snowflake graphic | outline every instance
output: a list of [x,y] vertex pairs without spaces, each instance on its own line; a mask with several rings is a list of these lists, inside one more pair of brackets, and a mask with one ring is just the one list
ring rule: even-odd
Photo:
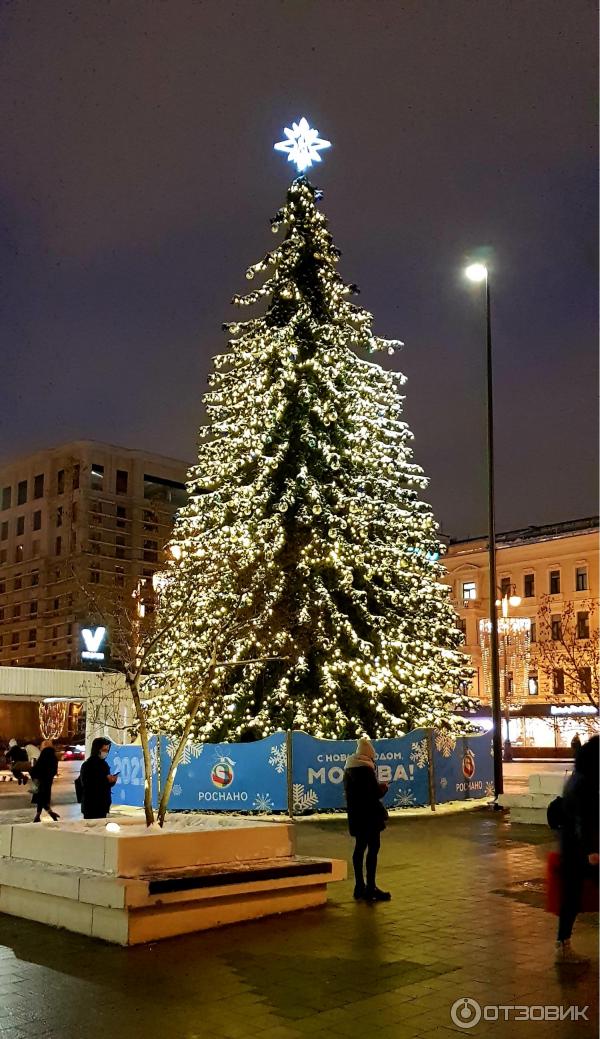
[[416,799],[409,787],[406,790],[398,792],[393,802],[393,807],[406,808],[415,806],[416,803]]
[[151,748],[150,753],[151,775],[156,775],[158,772],[159,759],[159,755],[158,746],[155,745]]
[[271,747],[271,751],[269,759],[269,764],[275,768],[275,770],[278,774],[282,774],[287,769],[287,750],[285,742],[283,742],[278,745]]
[[121,801],[125,801],[126,797],[126,794],[124,790],[122,789],[120,793],[120,799]]
[[[192,758],[198,759],[204,749],[204,744],[187,743],[184,748],[179,764],[184,765],[190,764]],[[167,744],[167,754],[172,760],[177,750],[178,743],[174,740],[169,740]]]
[[427,739],[423,738],[423,739],[413,744],[413,745],[410,755],[410,761],[414,763],[418,769],[428,767],[429,758],[428,757]]
[[485,785],[485,796],[495,797],[495,790],[494,785],[491,781],[487,781]]
[[254,810],[260,812],[269,813],[273,808],[273,803],[270,794],[257,794],[254,800],[253,805]]
[[456,745],[456,738],[446,731],[436,730],[434,739],[436,748],[443,756],[447,758],[450,757]]
[[172,788],[172,794],[177,797],[181,795],[182,791],[182,787],[178,784],[174,784]]
[[448,780],[445,776],[440,779],[440,785],[442,789],[446,788],[448,784]]
[[294,811],[300,812],[312,809],[318,804],[318,798],[317,794],[313,789],[305,791],[303,784],[293,784],[292,793],[292,806]]

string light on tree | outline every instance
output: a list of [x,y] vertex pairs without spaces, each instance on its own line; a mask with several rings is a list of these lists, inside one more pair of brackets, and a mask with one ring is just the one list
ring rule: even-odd
[[[374,351],[394,352],[402,343],[374,335],[372,314],[351,301],[358,288],[343,281],[337,270],[340,255],[317,203],[320,195],[303,175],[293,181],[271,227],[283,236],[275,248],[247,270],[247,278],[264,277],[259,288],[232,301],[243,311],[263,302],[264,313],[223,326],[231,334],[227,351],[216,357],[205,402],[208,423],[201,429],[198,461],[188,475],[189,501],[178,513],[173,539],[180,552],[171,555],[158,586],[162,612],[186,606],[179,623],[161,649],[156,685],[162,688],[149,707],[151,726],[175,733],[212,650],[206,630],[235,616],[245,622],[226,667],[215,669],[209,693],[192,736],[199,742],[264,736],[278,729],[300,728],[324,737],[391,736],[421,725],[444,728],[453,724],[454,713],[475,703],[463,691],[471,676],[460,648],[461,637],[443,578],[438,528],[429,506],[420,497],[428,482],[411,454],[412,434],[402,416],[404,376],[371,362]],[[301,119],[277,146],[302,172],[328,144]]]

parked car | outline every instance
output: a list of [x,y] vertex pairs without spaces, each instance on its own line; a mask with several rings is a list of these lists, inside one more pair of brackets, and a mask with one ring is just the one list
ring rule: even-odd
[[60,756],[62,761],[81,761],[85,760],[85,747],[81,745],[74,745],[70,746],[66,746]]

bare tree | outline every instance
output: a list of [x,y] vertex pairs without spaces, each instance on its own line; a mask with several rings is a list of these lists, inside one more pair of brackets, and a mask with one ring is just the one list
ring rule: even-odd
[[555,676],[560,674],[564,677],[565,687],[571,697],[582,703],[588,703],[598,710],[600,685],[600,665],[598,615],[598,603],[592,598],[565,602],[560,611],[550,596],[544,596],[538,614],[538,631],[537,656],[538,666],[551,682],[555,682]]

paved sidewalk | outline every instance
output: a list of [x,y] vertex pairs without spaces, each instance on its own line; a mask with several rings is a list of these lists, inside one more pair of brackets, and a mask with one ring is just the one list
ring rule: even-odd
[[[504,1037],[585,1039],[597,1035],[595,965],[557,969],[552,962],[555,921],[543,911],[540,885],[546,853],[552,845],[546,828],[511,827],[500,814],[484,810],[455,815],[392,820],[383,838],[380,883],[393,891],[393,903],[373,907],[352,902],[350,882],[333,886],[329,907],[126,950],[0,915],[0,1037],[30,1039],[34,1033],[52,1039],[83,1039],[100,1032],[111,1039],[247,1039],[325,1039],[330,1037],[388,1039],[457,1039],[457,1035]],[[486,1005],[589,1005],[589,1022],[483,1022],[467,1031],[451,1024],[450,1007],[464,996]],[[348,857],[352,847],[340,820],[297,826],[299,851]],[[588,915],[577,921],[577,946],[595,957],[597,917]]]

